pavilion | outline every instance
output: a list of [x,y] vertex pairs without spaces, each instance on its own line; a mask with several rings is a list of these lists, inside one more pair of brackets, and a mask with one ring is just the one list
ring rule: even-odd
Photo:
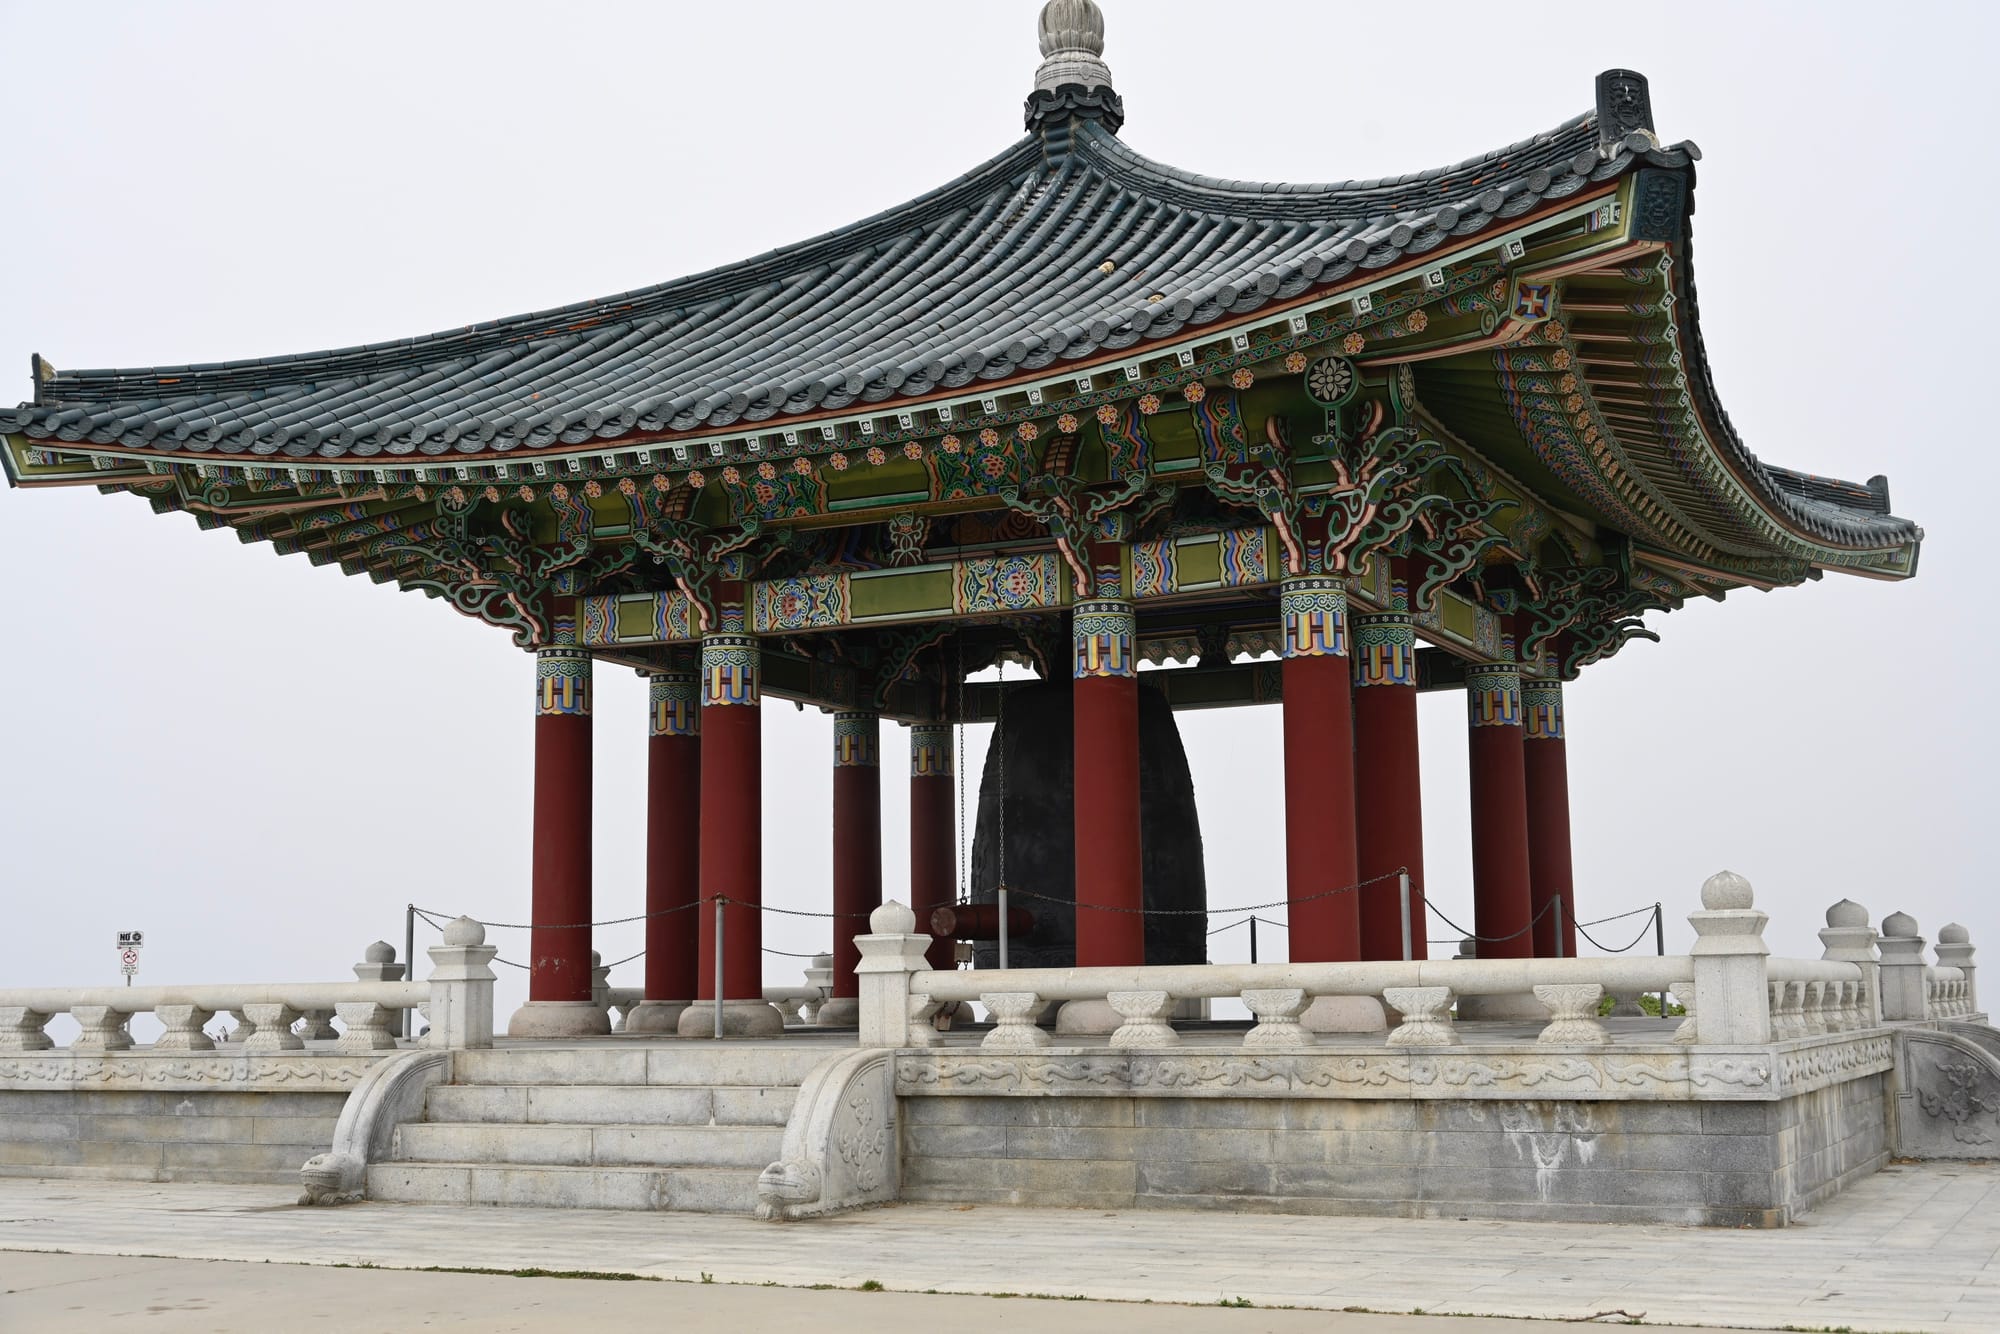
[[1415,695],[1436,688],[1466,692],[1476,928],[1497,957],[1575,953],[1562,685],[1650,631],[1644,614],[1839,573],[1898,581],[1916,573],[1921,530],[1892,513],[1886,480],[1838,481],[1762,462],[1739,440],[1714,392],[1698,323],[1690,244],[1697,149],[1656,134],[1646,79],[1625,69],[1599,75],[1594,108],[1554,129],[1449,167],[1342,185],[1258,185],[1179,172],[1127,148],[1095,3],[1050,0],[1022,139],[933,192],[843,229],[722,269],[611,297],[386,344],[210,365],[63,372],[34,357],[32,401],[0,414],[0,457],[14,486],[95,486],[274,550],[429,596],[507,632],[535,661],[532,997],[510,1026],[516,1036],[604,1031],[590,986],[592,672],[603,662],[650,677],[645,996],[630,1031],[705,1033],[718,987],[734,1032],[772,1032],[780,1019],[760,998],[760,701],[769,694],[835,713],[832,909],[854,923],[837,932],[835,996],[855,997],[853,934],[880,900],[880,720],[908,723],[912,904],[920,919],[955,898],[952,725],[995,717],[1002,687],[964,680],[1005,658],[1073,683],[1078,965],[1144,963],[1141,906],[1138,664],[1191,664],[1147,675],[1174,707],[1280,706],[1291,956],[1296,962],[1422,957],[1423,850]]

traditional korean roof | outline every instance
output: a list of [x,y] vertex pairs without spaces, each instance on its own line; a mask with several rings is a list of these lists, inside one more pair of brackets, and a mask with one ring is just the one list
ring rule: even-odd
[[[1339,363],[1448,436],[1480,478],[1480,495],[1531,497],[1504,526],[1532,581],[1536,547],[1555,531],[1565,560],[1623,561],[1632,588],[1652,587],[1660,605],[1749,583],[1771,587],[1832,568],[1894,578],[1913,574],[1921,530],[1890,512],[1886,481],[1842,482],[1764,463],[1738,438],[1714,390],[1696,316],[1690,229],[1697,148],[1657,137],[1645,79],[1626,70],[1599,75],[1595,107],[1549,131],[1453,165],[1386,179],[1311,185],[1224,181],[1153,162],[1120,139],[1125,110],[1102,60],[1102,20],[1089,0],[1054,0],[1042,13],[1042,61],[1019,141],[943,187],[874,217],[740,263],[618,295],[393,342],[237,362],[61,372],[34,358],[34,400],[0,415],[10,481],[123,485],[285,550],[312,550],[413,587],[408,545],[384,537],[433,503],[436,483],[476,483],[489,495],[585,480],[699,490],[704,467],[721,468],[730,491],[695,501],[702,524],[810,520],[999,500],[1001,487],[945,482],[931,458],[964,435],[1044,442],[990,459],[1016,488],[1074,453],[1047,453],[1057,421],[1089,450],[1117,449],[1107,411],[1167,412],[1139,432],[1206,440],[1174,486],[1214,474],[1228,443],[1187,419],[1208,389],[1224,395],[1281,382],[1305,414],[1336,410],[1305,367]],[[872,489],[855,483],[848,454],[899,478]],[[1292,411],[1268,399],[1239,409],[1249,440],[1263,438],[1253,417]],[[752,487],[779,462],[811,483]]]

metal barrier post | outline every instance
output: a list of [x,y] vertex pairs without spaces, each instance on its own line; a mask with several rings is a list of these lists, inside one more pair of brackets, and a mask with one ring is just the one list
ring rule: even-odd
[[[404,955],[405,969],[404,978],[408,981],[416,981],[414,957],[414,926],[415,910],[413,904],[406,904],[405,950]],[[413,1038],[417,1011],[411,1008],[402,1010],[402,1036],[407,1039]]]
[[727,898],[719,895],[714,899],[715,931],[715,944],[713,998],[713,1035],[716,1040],[722,1039],[724,1032],[724,939]]
[[996,887],[999,922],[998,929],[998,951],[999,967],[1004,971],[1009,965],[1008,890],[1002,882]]
[[1413,960],[1413,926],[1411,912],[1411,884],[1408,870],[1405,868],[1398,871],[1400,909],[1402,932],[1402,959],[1407,962]]
[[1250,962],[1254,964],[1258,962],[1257,931],[1258,920],[1254,914],[1249,918],[1250,932]]
[[1563,905],[1561,898],[1557,897],[1549,900],[1554,919],[1554,958],[1564,958]]
[[[1663,911],[1661,903],[1655,902],[1654,923],[1656,942],[1656,952],[1660,957],[1664,957],[1664,938]],[[1664,988],[1660,994],[1660,1017],[1665,1020],[1668,1016],[1668,992]]]

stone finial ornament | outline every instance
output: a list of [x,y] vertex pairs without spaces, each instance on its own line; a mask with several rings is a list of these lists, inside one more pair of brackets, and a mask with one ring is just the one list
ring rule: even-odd
[[1884,919],[1881,928],[1882,936],[1892,938],[1908,938],[1917,936],[1919,929],[1917,921],[1907,913],[1895,912]]
[[379,940],[367,946],[364,952],[364,962],[371,964],[393,963],[396,957],[394,947]]
[[1965,944],[1969,943],[1969,931],[1965,926],[1955,923],[1950,923],[1940,928],[1937,937],[1937,943],[1951,945]]
[[1849,899],[1844,899],[1827,908],[1825,919],[1828,927],[1843,929],[1866,928],[1869,924],[1869,913],[1865,907]]
[[1710,877],[1703,885],[1701,895],[1704,908],[1713,911],[1735,911],[1748,910],[1754,906],[1754,896],[1750,882],[1739,874],[1725,870]]
[[915,915],[909,907],[897,901],[891,900],[885,902],[871,913],[869,920],[870,931],[877,935],[904,935],[914,933],[917,925]]
[[1062,127],[1072,119],[1094,119],[1115,134],[1124,121],[1122,102],[1113,86],[1111,72],[1102,58],[1105,28],[1102,12],[1093,0],[1047,0],[1038,20],[1039,44],[1043,59],[1037,70],[1033,88],[1026,101],[1024,124],[1031,131]]
[[485,929],[479,922],[466,916],[461,916],[447,924],[443,931],[443,943],[448,946],[461,947],[484,945],[485,940]]
[[1112,74],[1103,60],[1105,25],[1101,10],[1094,0],[1047,0],[1038,19],[1039,46],[1044,59],[1036,73],[1035,89],[1050,92],[1063,85],[1075,85],[1086,88],[1111,88]]

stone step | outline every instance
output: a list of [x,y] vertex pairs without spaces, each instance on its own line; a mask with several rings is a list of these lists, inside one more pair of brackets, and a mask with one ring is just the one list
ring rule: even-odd
[[775,1126],[584,1124],[552,1125],[423,1122],[405,1124],[396,1128],[390,1157],[396,1161],[520,1165],[642,1167],[731,1167],[756,1173],[780,1157],[784,1130]]
[[757,1170],[738,1167],[639,1167],[491,1166],[477,1163],[385,1162],[368,1167],[366,1192],[371,1200],[402,1203],[747,1213],[755,1210]]
[[425,1121],[450,1123],[687,1126],[783,1126],[799,1093],[797,1086],[715,1086],[629,1085],[452,1084],[435,1086],[428,1091]]
[[815,1066],[845,1053],[841,1046],[782,1047],[747,1044],[690,1043],[627,1048],[617,1046],[504,1048],[455,1053],[452,1078],[455,1084],[556,1085],[603,1084],[630,1085],[728,1085],[757,1086],[801,1083]]

